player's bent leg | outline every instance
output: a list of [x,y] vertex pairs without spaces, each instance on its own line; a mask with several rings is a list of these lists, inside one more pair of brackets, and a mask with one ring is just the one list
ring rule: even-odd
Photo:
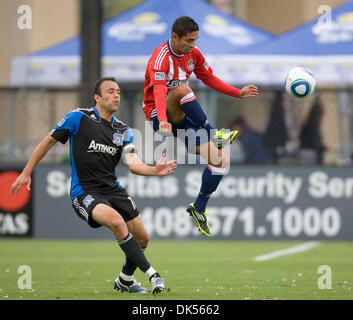
[[[143,221],[141,215],[138,215],[138,216],[131,220],[127,222],[127,224],[130,234],[131,232],[140,244],[142,248],[143,252],[145,250],[149,241],[150,237],[144,226]],[[150,279],[152,286],[152,287],[151,291],[153,295],[156,295],[166,289],[164,281],[162,277],[157,273],[155,273]],[[138,285],[139,285],[134,278],[134,285],[136,289]]]
[[185,96],[191,92],[192,92],[191,88],[187,85],[186,84],[182,84],[170,91],[168,94],[166,98],[166,103],[168,115],[168,119],[173,123],[177,123],[181,122],[184,118],[185,114],[183,110],[180,106],[180,100]]
[[[125,257],[122,269],[118,277],[114,282],[114,288],[121,291],[125,291],[135,293],[143,293],[148,291],[139,284],[134,277],[134,274],[138,266],[131,260],[126,255]],[[142,219],[140,215],[126,222],[129,231],[136,239],[140,245],[144,253],[149,241],[149,235],[145,229],[143,223]]]
[[119,213],[108,205],[100,203],[93,209],[92,214],[92,218],[98,223],[109,228],[113,233],[117,240],[122,240],[127,235],[128,231],[127,225]]
[[214,167],[223,168],[227,168],[229,165],[229,158],[224,149],[220,149],[215,146],[212,142],[210,142],[197,146],[196,147],[196,153],[201,155],[207,162],[210,165]]
[[[185,114],[187,116],[193,121],[198,128],[203,128],[207,130],[210,135],[210,130],[214,130],[214,127],[208,122],[207,117],[205,113],[198,102],[191,88],[186,83],[182,83],[168,94],[166,101],[167,103],[168,116],[172,122],[176,123],[180,122],[184,118],[178,117],[178,119],[175,115]],[[174,120],[172,119],[174,116]]]
[[[92,218],[98,223],[109,228],[113,233],[120,247],[123,251],[128,259],[129,259],[145,274],[152,284],[152,294],[156,295],[157,294],[165,289],[164,281],[158,273],[151,266],[147,260],[138,242],[128,230],[126,223],[117,211],[105,204],[99,204],[92,210]],[[135,280],[131,286],[122,286],[121,282],[115,280],[114,284],[114,288],[118,290],[132,292],[143,292],[147,291],[146,289],[141,287]],[[156,279],[162,279],[157,281]]]
[[143,222],[141,215],[138,215],[138,216],[131,220],[126,223],[129,231],[136,239],[139,243],[142,248],[146,248],[150,239],[150,237],[145,228]]

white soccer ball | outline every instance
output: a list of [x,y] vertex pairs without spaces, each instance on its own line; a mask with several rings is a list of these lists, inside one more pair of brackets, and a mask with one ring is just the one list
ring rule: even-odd
[[296,67],[289,72],[286,78],[285,83],[285,88],[288,93],[294,97],[299,98],[304,98],[308,96],[314,92],[316,84],[316,80],[312,72],[306,68],[302,67]]

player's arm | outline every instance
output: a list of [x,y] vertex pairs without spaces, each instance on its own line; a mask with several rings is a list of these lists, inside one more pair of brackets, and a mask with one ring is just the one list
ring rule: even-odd
[[40,142],[33,152],[28,162],[22,172],[15,181],[12,185],[10,190],[12,194],[16,195],[22,187],[23,185],[27,184],[27,189],[30,190],[31,182],[31,176],[33,171],[35,167],[40,161],[55,144],[57,141],[49,135]]
[[166,110],[167,110],[166,101],[166,84],[162,83],[157,83],[153,85],[153,91],[156,109],[157,116],[159,121],[159,131],[162,133],[171,132],[172,128],[171,124],[167,121]]
[[136,153],[131,152],[126,154],[125,152],[124,159],[128,166],[130,171],[135,174],[139,175],[148,176],[163,176],[168,175],[174,173],[177,166],[176,160],[169,161],[165,161],[165,154],[162,154],[160,159],[155,166],[150,166],[146,164],[140,159]]
[[244,87],[240,89],[232,86],[226,83],[214,75],[211,67],[209,66],[201,52],[197,48],[195,51],[196,59],[197,63],[195,67],[194,72],[198,79],[200,79],[204,84],[213,89],[224,94],[238,98],[249,98],[254,97],[258,95],[258,90],[256,86],[251,84]]
[[27,184],[27,189],[30,189],[31,181],[31,175],[35,167],[38,163],[47,153],[55,144],[58,141],[64,144],[68,140],[69,136],[77,132],[82,113],[78,112],[70,112],[50,131],[49,135],[44,138],[35,149],[32,154],[27,164],[20,175],[12,185],[10,190],[12,194],[17,194],[18,192],[24,184]]
[[170,133],[172,129],[171,125],[167,119],[167,110],[166,99],[167,85],[166,76],[169,71],[169,61],[168,56],[163,54],[163,51],[161,51],[156,55],[156,59],[151,61],[148,66],[149,78],[153,86],[153,93],[156,111],[159,122],[159,131],[162,133]]
[[204,80],[202,80],[207,86],[217,91],[227,95],[239,98],[247,98],[256,97],[258,94],[258,88],[254,85],[249,85],[245,86],[240,89],[229,85],[214,75],[213,74]]

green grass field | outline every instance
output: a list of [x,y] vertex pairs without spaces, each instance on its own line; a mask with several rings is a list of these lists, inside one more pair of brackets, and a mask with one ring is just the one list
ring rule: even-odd
[[[161,273],[169,290],[154,298],[151,294],[127,294],[113,290],[113,282],[120,271],[123,260],[123,253],[114,241],[96,240],[79,241],[27,240],[19,240],[1,239],[0,244],[0,300],[54,300],[58,299],[67,300],[99,299],[120,300],[148,300],[152,299],[175,300],[265,300],[301,300],[352,299],[353,283],[353,242],[323,242],[317,247],[304,252],[259,262],[252,259],[256,256],[295,246],[302,242],[254,242],[198,241],[151,241],[145,254],[151,262],[153,267]],[[21,276],[17,269],[22,265],[28,265],[32,272],[32,289],[19,289],[18,280]],[[332,272],[332,289],[318,289],[318,280],[323,275],[318,273],[318,268],[322,265],[328,265]],[[134,276],[148,289],[150,286],[144,275],[138,270]]]

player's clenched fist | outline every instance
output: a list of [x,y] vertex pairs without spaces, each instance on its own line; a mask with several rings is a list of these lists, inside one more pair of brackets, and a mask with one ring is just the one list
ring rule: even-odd
[[160,121],[159,128],[160,133],[165,134],[170,134],[172,130],[172,126],[169,122],[165,121]]

